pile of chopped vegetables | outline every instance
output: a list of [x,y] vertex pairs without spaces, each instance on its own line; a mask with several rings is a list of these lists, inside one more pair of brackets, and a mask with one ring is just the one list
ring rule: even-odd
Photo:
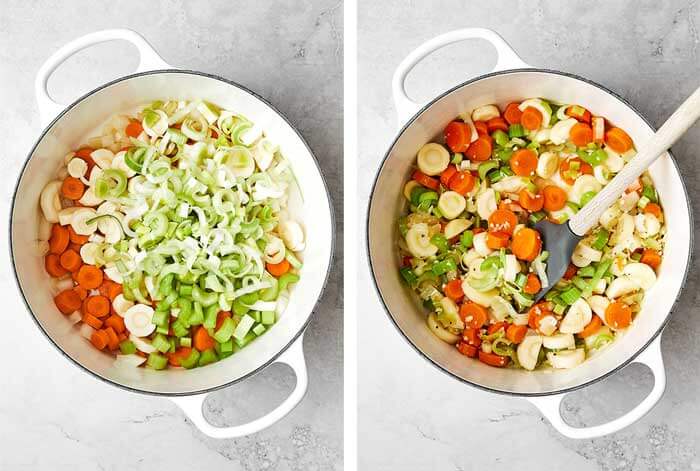
[[259,127],[241,115],[202,101],[157,101],[145,107],[132,116],[116,116],[85,146],[67,155],[58,179],[46,185],[39,200],[43,216],[52,226],[45,247],[45,269],[54,281],[56,306],[97,349],[114,353],[117,365],[141,366],[158,370],[170,367],[195,368],[226,358],[270,329],[286,306],[290,287],[298,281],[301,264],[298,254],[306,245],[301,225],[287,216],[286,207],[290,187],[295,181],[290,165]]
[[626,132],[577,104],[556,104],[536,97],[505,106],[503,113],[496,105],[481,106],[449,123],[444,130],[444,141],[425,144],[417,153],[417,168],[403,190],[408,203],[408,214],[399,220],[400,273],[407,284],[416,292],[428,310],[427,325],[438,338],[456,346],[458,352],[492,366],[534,369],[539,367],[572,368],[608,344],[628,328],[641,307],[644,294],[654,284],[663,253],[664,217],[651,177],[645,173],[600,219],[598,224],[578,244],[565,277],[549,290],[543,302],[534,303],[534,295],[551,284],[546,275],[547,250],[533,225],[544,218],[562,224],[588,202],[636,154],[632,140]]

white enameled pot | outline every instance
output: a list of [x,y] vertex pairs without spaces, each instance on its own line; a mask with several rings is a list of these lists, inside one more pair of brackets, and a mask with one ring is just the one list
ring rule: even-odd
[[[668,230],[663,260],[657,282],[647,294],[641,311],[626,334],[600,353],[574,369],[558,371],[534,371],[498,369],[464,357],[452,346],[440,341],[426,328],[425,317],[417,300],[401,281],[398,269],[396,219],[405,212],[405,199],[400,190],[411,173],[417,150],[424,144],[440,136],[446,124],[461,113],[483,104],[495,103],[500,105],[532,97],[541,97],[564,103],[578,103],[624,128],[640,147],[654,133],[653,128],[638,112],[616,94],[586,79],[558,71],[537,69],[525,64],[504,40],[492,30],[472,28],[454,31],[432,39],[414,50],[398,67],[393,77],[393,92],[401,129],[386,155],[377,174],[369,203],[367,225],[368,254],[375,286],[390,318],[399,331],[420,354],[444,372],[466,383],[488,391],[528,398],[561,434],[574,438],[587,438],[605,435],[624,428],[642,417],[659,401],[665,388],[665,374],[660,347],[660,335],[684,284],[692,247],[692,218],[689,201],[679,170],[670,154],[663,155],[649,168],[664,208]],[[561,418],[560,405],[566,393],[589,385],[617,371],[633,361],[646,364],[654,373],[654,385],[648,396],[624,415],[602,425],[580,428],[570,426]],[[471,79],[443,93],[424,105],[415,102],[406,95],[404,84],[406,76],[420,60],[443,46],[467,39],[485,39],[494,46],[498,55],[496,66],[491,73]]]
[[[205,434],[218,438],[237,437],[260,431],[281,419],[301,401],[307,386],[307,374],[302,345],[303,332],[324,289],[331,263],[334,241],[334,222],[329,195],[315,158],[301,136],[281,114],[259,96],[239,85],[212,75],[176,69],[164,62],[143,37],[132,31],[119,29],[102,31],[86,35],[66,45],[53,54],[41,68],[36,79],[36,93],[44,129],[30,153],[19,178],[12,205],[10,227],[10,250],[18,285],[29,310],[39,327],[59,351],[84,370],[113,385],[136,392],[170,397]],[[295,189],[290,198],[289,214],[308,229],[300,282],[293,287],[288,306],[278,322],[264,335],[228,359],[197,369],[156,371],[140,368],[115,368],[110,355],[96,351],[55,307],[50,289],[50,280],[43,267],[43,257],[29,241],[36,241],[42,218],[38,206],[40,192],[48,181],[54,179],[66,153],[85,142],[95,128],[116,113],[125,113],[152,101],[170,99],[187,100],[202,99],[241,113],[263,128],[290,161],[303,193]],[[275,362],[287,363],[296,373],[296,385],[289,397],[267,414],[249,423],[232,427],[215,427],[206,421],[202,412],[202,404],[208,393],[245,379]],[[140,60],[137,72],[101,86],[67,106],[55,102],[49,97],[46,87],[48,78],[59,65],[76,52],[96,44],[112,40],[126,40],[138,48]]]

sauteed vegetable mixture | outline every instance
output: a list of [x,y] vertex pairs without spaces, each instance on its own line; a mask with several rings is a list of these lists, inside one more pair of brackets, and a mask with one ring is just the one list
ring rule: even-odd
[[97,348],[115,354],[117,365],[144,366],[159,370],[169,366],[189,368],[210,364],[233,354],[272,327],[287,304],[289,287],[298,281],[301,264],[298,253],[304,249],[305,239],[301,226],[286,214],[288,191],[294,179],[289,163],[258,127],[243,116],[202,101],[156,101],[131,116],[112,117],[99,136],[66,157],[58,179],[47,184],[40,197],[43,218],[52,225],[46,246],[45,269],[55,280],[55,306],[81,328],[79,332]]
[[578,244],[564,279],[557,283],[542,302],[534,304],[534,295],[550,284],[545,272],[548,254],[537,231],[531,227],[543,217],[562,224],[590,200],[635,154],[633,141],[625,131],[577,104],[556,104],[536,97],[499,108],[494,105],[482,106],[446,125],[443,142],[426,143],[418,152],[415,172],[403,191],[409,207],[408,214],[399,220],[401,268],[400,273],[407,284],[414,289],[428,310],[427,325],[441,340],[455,345],[460,353],[495,367],[514,367],[532,370],[539,367],[574,368],[627,329],[639,311],[645,291],[653,286],[663,254],[664,216],[650,175],[644,174],[601,218],[597,225]]

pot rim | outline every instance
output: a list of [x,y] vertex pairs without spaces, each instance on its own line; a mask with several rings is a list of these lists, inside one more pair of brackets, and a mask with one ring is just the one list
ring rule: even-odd
[[[370,250],[370,240],[369,231],[371,210],[378,179],[391,152],[398,140],[415,120],[439,100],[455,91],[480,80],[496,76],[525,72],[545,73],[561,76],[578,80],[598,88],[619,100],[636,114],[645,123],[655,132],[656,128],[652,123],[624,98],[606,87],[596,82],[578,75],[553,69],[539,68],[517,68],[487,73],[463,82],[438,95],[423,106],[403,125],[390,145],[380,164],[373,180],[366,212],[365,234],[366,252],[371,275],[372,283],[387,316],[405,341],[425,360],[439,370],[452,378],[481,390],[498,394],[514,397],[537,397],[559,395],[575,391],[587,387],[616,373],[634,361],[661,333],[668,323],[673,312],[677,305],[684,287],[690,267],[694,245],[693,218],[691,203],[685,183],[682,178],[680,178],[688,212],[689,224],[689,252],[680,288],[672,305],[659,328],[649,338],[645,344],[616,367],[609,371],[591,380],[575,386],[548,392],[534,392],[522,393],[507,391],[478,384],[460,377],[450,371],[424,353],[401,329],[392,314],[378,286]],[[671,161],[679,175],[683,175],[672,153],[668,150]]]
[[[26,308],[32,319],[44,335],[56,349],[74,365],[98,379],[111,385],[130,392],[151,396],[170,397],[192,396],[214,392],[245,380],[258,373],[272,364],[293,344],[297,341],[307,328],[325,292],[333,264],[335,249],[335,214],[327,183],[319,165],[318,160],[304,137],[283,113],[259,94],[236,82],[217,75],[193,70],[172,68],[147,71],[126,75],[103,84],[79,97],[58,114],[43,130],[32,147],[23,164],[13,191],[9,214],[8,237],[9,249],[13,276]],[[30,306],[19,280],[13,249],[13,243],[12,232],[15,206],[20,182],[24,176],[25,170],[37,147],[52,127],[70,110],[78,104],[94,94],[115,84],[142,76],[165,74],[186,74],[204,77],[216,80],[237,88],[249,94],[269,107],[290,127],[305,146],[314,163],[322,181],[330,214],[331,229],[331,247],[328,266],[319,295],[301,328],[294,334],[290,341],[266,362],[254,370],[238,378],[220,385],[190,392],[160,392],[144,390],[124,385],[95,373],[70,356],[46,331],[38,320]]]

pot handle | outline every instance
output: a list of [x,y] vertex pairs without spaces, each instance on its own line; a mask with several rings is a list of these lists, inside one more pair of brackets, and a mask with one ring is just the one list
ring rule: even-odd
[[558,432],[567,437],[575,439],[585,439],[601,437],[621,430],[639,420],[651,410],[660,400],[664,392],[666,384],[666,377],[660,345],[660,335],[632,362],[645,364],[651,369],[654,375],[654,384],[650,393],[636,406],[624,415],[606,423],[590,427],[572,427],[565,422],[560,413],[561,403],[566,394],[528,398],[549,421]]
[[124,40],[129,42],[139,50],[140,60],[136,72],[161,69],[172,69],[173,67],[166,63],[143,37],[134,31],[127,29],[111,29],[95,32],[82,36],[66,44],[52,54],[40,68],[35,79],[35,92],[40,114],[42,126],[45,126],[67,106],[55,101],[48,95],[47,84],[48,80],[57,67],[74,54],[84,49],[100,43],[115,40]]
[[235,438],[249,435],[256,433],[273,425],[284,417],[297,406],[306,393],[308,382],[307,370],[303,350],[303,334],[281,355],[273,363],[284,363],[288,365],[294,370],[296,377],[296,384],[294,390],[282,403],[269,413],[248,423],[229,427],[217,427],[209,423],[203,415],[202,406],[208,394],[175,397],[171,398],[183,411],[201,432],[213,438]]
[[497,62],[491,72],[519,68],[530,68],[531,66],[525,63],[502,37],[494,31],[486,28],[465,28],[446,33],[429,40],[412,51],[399,65],[394,73],[392,81],[393,97],[398,116],[399,126],[403,124],[419,110],[423,105],[412,100],[407,94],[405,88],[405,81],[408,74],[421,60],[444,46],[467,39],[483,39],[491,43],[497,51]]

